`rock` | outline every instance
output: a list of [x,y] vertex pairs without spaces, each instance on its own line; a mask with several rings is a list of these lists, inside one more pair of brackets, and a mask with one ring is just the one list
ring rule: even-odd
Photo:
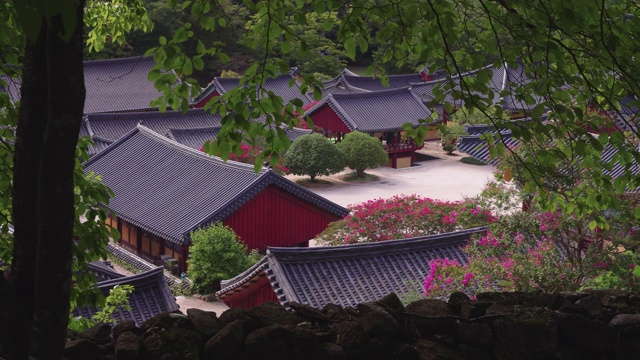
[[558,295],[562,297],[573,304],[574,303],[583,298],[589,296],[589,293],[585,292],[560,292]]
[[275,324],[282,325],[296,325],[305,321],[301,317],[294,313],[286,310],[282,305],[271,302],[266,302],[245,312],[255,323],[258,327],[262,327]]
[[288,341],[289,331],[278,325],[272,324],[253,331],[244,339],[244,345],[245,355],[253,359],[274,360],[285,359],[289,359],[289,350]]
[[454,314],[447,303],[441,300],[433,299],[422,299],[411,303],[406,306],[406,311],[409,313],[415,314],[423,316],[429,316],[433,317],[438,316],[449,316]]
[[640,329],[640,314],[618,314],[609,322],[609,326],[616,329],[621,333],[625,334],[638,333]]
[[614,351],[617,346],[619,338],[619,334],[612,328],[604,324],[575,315],[558,313],[558,336],[559,344],[573,349],[584,358],[605,358]]
[[144,332],[145,332],[154,327],[165,329],[177,328],[193,330],[193,325],[187,316],[181,313],[162,313],[144,322],[140,327]]
[[515,305],[523,305],[529,307],[550,307],[553,300],[553,296],[548,294],[539,293],[511,292],[488,292],[486,293],[479,293],[476,297],[479,302],[488,302],[500,305],[512,306]]
[[129,331],[124,331],[126,332],[121,332],[116,341],[115,346],[115,360],[138,360],[140,356],[142,341],[141,337]]
[[291,354],[293,359],[307,359],[314,353],[316,348],[320,342],[316,334],[313,330],[298,326],[290,331],[289,336]]
[[385,307],[377,303],[373,302],[368,302],[366,303],[361,303],[356,306],[358,317],[362,316],[370,312],[386,312],[386,311]]
[[345,350],[349,354],[358,351],[367,343],[368,339],[362,327],[357,321],[345,321],[338,324],[335,329],[337,336],[337,344]]
[[493,355],[499,358],[536,359],[544,359],[552,357],[558,344],[558,324],[552,312],[546,309],[538,308],[524,308],[520,306],[512,306],[513,311],[511,316],[500,318],[491,323],[491,327],[494,338],[494,342]]
[[69,360],[97,360],[101,359],[102,353],[97,344],[94,343],[86,339],[80,339],[76,340],[66,341],[64,352],[64,356]]
[[250,320],[249,316],[247,315],[245,311],[239,308],[232,308],[222,313],[218,319],[218,320],[223,327],[237,320]]
[[457,291],[459,292],[454,292],[451,294],[447,303],[455,316],[461,316],[461,314],[462,304],[470,301],[470,298],[465,293],[461,292]]
[[409,314],[412,320],[422,337],[427,338],[437,335],[443,335],[457,340],[459,334],[458,332],[459,318],[455,316],[422,316],[414,314]]
[[322,313],[328,316],[331,321],[341,321],[351,319],[351,316],[343,308],[338,305],[329,303],[324,306],[322,310]]
[[461,317],[467,319],[472,319],[484,316],[487,314],[487,309],[491,307],[494,304],[487,302],[477,302],[466,301],[461,303],[460,314]]
[[306,320],[313,323],[324,324],[328,323],[330,319],[326,314],[319,310],[310,306],[301,304],[294,302],[290,302],[289,306],[294,312],[296,314]]
[[142,335],[143,331],[137,327],[134,320],[124,320],[113,326],[112,333],[112,339],[117,340],[121,333],[126,332],[131,332],[137,335]]
[[205,358],[210,359],[217,359],[221,360],[232,359],[236,359],[241,352],[244,342],[244,329],[243,320],[236,320],[225,326],[205,344]]
[[602,304],[600,298],[594,295],[590,295],[579,300],[575,302],[575,306],[579,306],[585,309],[586,313],[593,318],[598,318],[602,313]]
[[389,337],[394,338],[400,335],[400,326],[393,316],[392,316],[386,312],[375,311],[371,311],[359,319],[358,322],[366,334],[371,337]]
[[143,358],[150,360],[160,359],[167,360],[199,360],[202,343],[200,334],[191,329],[174,327],[164,328],[154,326],[143,334]]
[[452,346],[434,341],[426,339],[418,339],[414,344],[414,346],[418,352],[420,360],[464,360],[465,358],[461,351]]
[[318,346],[313,354],[310,358],[310,360],[346,360],[346,355],[344,350],[339,345],[332,343],[323,343]]
[[468,322],[464,322],[459,325],[459,342],[475,347],[483,349],[489,349],[493,344],[494,339],[491,327],[486,323]]
[[208,341],[212,337],[219,331],[222,327],[218,321],[217,317],[215,312],[209,312],[193,308],[187,309],[187,316],[193,325],[195,331],[201,335],[204,342]]
[[111,336],[112,328],[110,324],[99,323],[81,333],[83,338],[100,345],[105,344],[111,341]]
[[387,312],[392,311],[396,313],[403,313],[407,310],[404,305],[396,293],[390,293],[390,294],[375,302],[375,303],[380,305],[384,307]]

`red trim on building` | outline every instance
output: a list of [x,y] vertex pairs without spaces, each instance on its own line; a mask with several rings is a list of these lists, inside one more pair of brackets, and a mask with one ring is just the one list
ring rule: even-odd
[[226,296],[222,299],[225,304],[231,308],[238,307],[242,309],[247,310],[266,302],[274,302],[278,303],[278,299],[264,273],[261,273],[255,277],[261,277],[252,283],[244,284],[243,286],[233,290]]
[[215,90],[210,94],[208,95],[204,98],[198,102],[193,105],[194,108],[203,108],[210,99],[216,96],[220,96],[220,95],[217,90]]
[[351,131],[342,120],[329,105],[325,104],[320,109],[316,111],[310,116],[313,122],[314,126],[320,127],[331,132],[342,133],[347,133],[351,132]]
[[275,186],[271,185],[253,198],[238,210],[222,222],[232,228],[250,250],[255,249],[265,251],[268,246],[286,247],[293,246],[308,246],[308,241],[326,229],[329,223],[341,218],[299,198]]

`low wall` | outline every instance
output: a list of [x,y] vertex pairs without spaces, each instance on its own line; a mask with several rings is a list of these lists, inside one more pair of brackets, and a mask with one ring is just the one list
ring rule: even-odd
[[542,359],[640,359],[640,297],[634,294],[610,290],[559,294],[491,293],[479,294],[477,300],[471,300],[461,293],[454,293],[448,302],[426,299],[404,306],[394,293],[379,301],[345,309],[335,305],[329,305],[320,310],[293,303],[291,312],[274,303],[266,303],[250,310],[230,309],[218,317],[213,313],[189,308],[186,315],[179,313],[163,314],[146,322],[139,329],[129,321],[114,326],[99,325],[81,334],[70,334],[65,355],[69,360],[110,358],[123,359],[327,359]]

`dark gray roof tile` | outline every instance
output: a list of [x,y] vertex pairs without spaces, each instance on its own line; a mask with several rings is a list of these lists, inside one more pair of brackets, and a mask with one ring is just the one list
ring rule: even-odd
[[190,231],[209,223],[221,220],[233,213],[263,189],[272,184],[338,216],[346,215],[347,210],[266,169],[255,174],[253,166],[230,161],[226,162],[175,142],[142,126],[138,127],[95,156],[85,164],[85,170],[102,175],[103,183],[114,191],[116,197],[110,201],[109,208],[121,218],[154,234],[179,244],[187,244]]
[[392,292],[404,295],[416,286],[420,286],[428,274],[430,260],[446,257],[464,264],[468,260],[462,249],[471,235],[484,233],[486,228],[477,228],[457,232],[407,239],[331,247],[299,248],[269,248],[265,258],[248,270],[232,279],[222,282],[223,288],[216,295],[222,297],[241,286],[249,279],[255,277],[257,272],[264,272],[268,278],[281,303],[286,306],[293,301],[319,308],[330,303],[346,306],[355,306],[360,303],[378,300]]
[[418,126],[420,120],[429,120],[432,112],[407,88],[397,89],[364,93],[344,94],[331,94],[308,110],[304,116],[311,116],[325,106],[331,107],[342,120],[349,129],[370,133],[374,132],[397,131],[402,129],[403,124],[408,123]]
[[[120,309],[113,314],[114,319],[118,322],[126,320],[134,320],[138,327],[145,321],[161,313],[175,311],[179,308],[173,295],[163,276],[163,268],[159,267],[147,272],[126,277],[119,277],[108,280],[98,282],[97,287],[106,297],[110,290],[117,285],[132,285],[135,289],[129,296],[130,311],[125,311]],[[74,309],[74,315],[90,318],[100,309],[88,307]]]
[[167,134],[170,128],[188,129],[219,126],[221,117],[218,115],[213,115],[201,109],[193,109],[183,113],[180,111],[173,111],[159,112],[155,111],[99,114],[90,114],[86,116],[85,120],[91,136],[113,141],[117,140],[131,131],[139,124],[141,124],[154,131],[163,135]]
[[[287,74],[272,78],[267,78],[263,86],[264,89],[272,92],[282,98],[285,104],[294,99],[298,98],[302,100],[304,104],[308,104],[314,100],[308,95],[300,93],[300,87],[296,81],[292,86],[288,85],[293,78],[291,74]],[[197,102],[216,91],[221,95],[223,95],[234,88],[240,86],[240,78],[226,78],[216,77],[195,101]]]
[[84,70],[86,94],[84,113],[120,112],[126,111],[150,109],[150,102],[158,98],[161,94],[148,79],[148,73],[155,64],[153,58],[133,57],[129,58],[87,61],[84,62]]
[[343,74],[342,79],[349,87],[362,90],[371,91],[377,91],[408,87],[415,83],[423,82],[423,78],[420,74],[416,73],[415,74],[387,75],[388,82],[388,86],[383,85],[381,77],[363,76]]

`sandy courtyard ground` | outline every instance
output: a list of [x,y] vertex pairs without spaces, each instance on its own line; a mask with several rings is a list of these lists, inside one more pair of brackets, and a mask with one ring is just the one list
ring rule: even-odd
[[[379,177],[378,181],[365,183],[343,182],[338,178],[352,171],[348,169],[342,173],[326,177],[322,176],[317,179],[331,181],[331,185],[311,185],[309,189],[338,204],[345,206],[359,203],[378,198],[385,198],[403,194],[409,195],[414,194],[435,199],[446,200],[461,200],[466,196],[473,196],[479,194],[487,182],[493,179],[494,168],[488,165],[482,166],[466,164],[458,161],[464,156],[456,152],[453,156],[447,155],[434,144],[430,143],[420,152],[432,156],[434,160],[420,161],[418,166],[401,169],[395,169],[384,167],[365,171]],[[292,180],[304,178],[304,176],[286,176]]]

